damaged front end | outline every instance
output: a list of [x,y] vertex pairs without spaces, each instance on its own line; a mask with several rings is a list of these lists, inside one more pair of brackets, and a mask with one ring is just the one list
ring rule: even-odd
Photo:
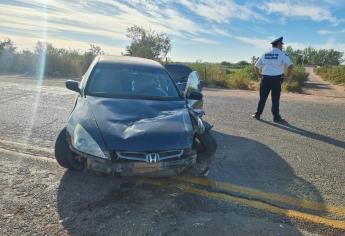
[[[170,151],[171,152],[180,152],[182,155],[176,155],[168,159],[160,160],[159,161],[159,157],[166,155],[169,151],[167,151],[152,153],[129,153],[115,154],[111,160],[106,160],[98,158],[91,157],[91,156],[87,158],[87,168],[99,172],[106,173],[111,175],[132,176],[153,176],[157,177],[178,175],[196,163],[197,155],[196,150],[186,150],[184,151]],[[145,157],[141,160],[134,160],[133,156],[134,157],[138,158]]]
[[[170,176],[177,175],[194,165],[197,161],[197,151],[194,147],[194,138],[196,134],[204,131],[205,129],[201,119],[197,116],[191,119],[191,114],[187,107],[178,102],[167,102],[162,108],[162,103],[156,106],[153,102],[150,105],[151,109],[141,109],[141,107],[147,107],[147,101],[141,101],[139,105],[137,101],[130,101],[127,106],[123,105],[123,101],[111,100],[111,105],[109,105],[110,100],[105,98],[89,98],[87,104],[79,103],[70,118],[67,129],[68,133],[69,146],[73,153],[85,159],[85,167],[92,170],[113,175],[132,176],[136,175],[155,176]],[[84,107],[91,102],[93,110]],[[134,107],[133,102],[137,108],[135,113],[130,110]],[[85,121],[80,124],[81,116],[83,116]],[[82,140],[77,140],[80,135]]]

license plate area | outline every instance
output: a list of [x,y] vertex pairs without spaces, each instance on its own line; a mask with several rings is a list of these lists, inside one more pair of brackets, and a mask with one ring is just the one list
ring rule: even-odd
[[133,164],[133,168],[132,169],[133,173],[143,173],[156,172],[160,170],[160,164],[158,163],[142,163],[138,162]]

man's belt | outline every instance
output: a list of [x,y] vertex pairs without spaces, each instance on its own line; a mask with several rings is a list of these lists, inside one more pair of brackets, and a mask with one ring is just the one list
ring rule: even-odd
[[261,75],[265,78],[282,78],[284,74],[279,74],[281,75]]

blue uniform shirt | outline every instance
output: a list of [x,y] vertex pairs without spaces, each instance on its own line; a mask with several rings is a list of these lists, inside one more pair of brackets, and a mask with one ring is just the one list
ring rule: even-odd
[[256,63],[255,66],[262,69],[262,75],[275,76],[284,74],[284,70],[285,66],[289,66],[293,64],[291,60],[287,54],[283,51],[278,48],[272,48],[271,50],[262,55]]

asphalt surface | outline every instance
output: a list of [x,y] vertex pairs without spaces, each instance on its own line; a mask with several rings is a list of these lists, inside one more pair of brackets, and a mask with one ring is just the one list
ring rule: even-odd
[[273,124],[268,101],[262,121],[253,120],[249,115],[255,110],[258,98],[257,92],[211,89],[205,91],[205,117],[214,127],[214,135],[219,146],[208,179],[195,179],[183,176],[183,181],[175,179],[151,180],[140,178],[99,177],[92,173],[75,173],[59,167],[53,159],[53,149],[56,136],[65,125],[76,95],[63,87],[63,80],[45,80],[41,86],[37,80],[16,76],[0,76],[0,186],[1,190],[0,207],[0,230],[3,235],[67,235],[274,235],[341,235],[345,228],[345,98],[308,95],[282,94],[281,112],[289,124]]

